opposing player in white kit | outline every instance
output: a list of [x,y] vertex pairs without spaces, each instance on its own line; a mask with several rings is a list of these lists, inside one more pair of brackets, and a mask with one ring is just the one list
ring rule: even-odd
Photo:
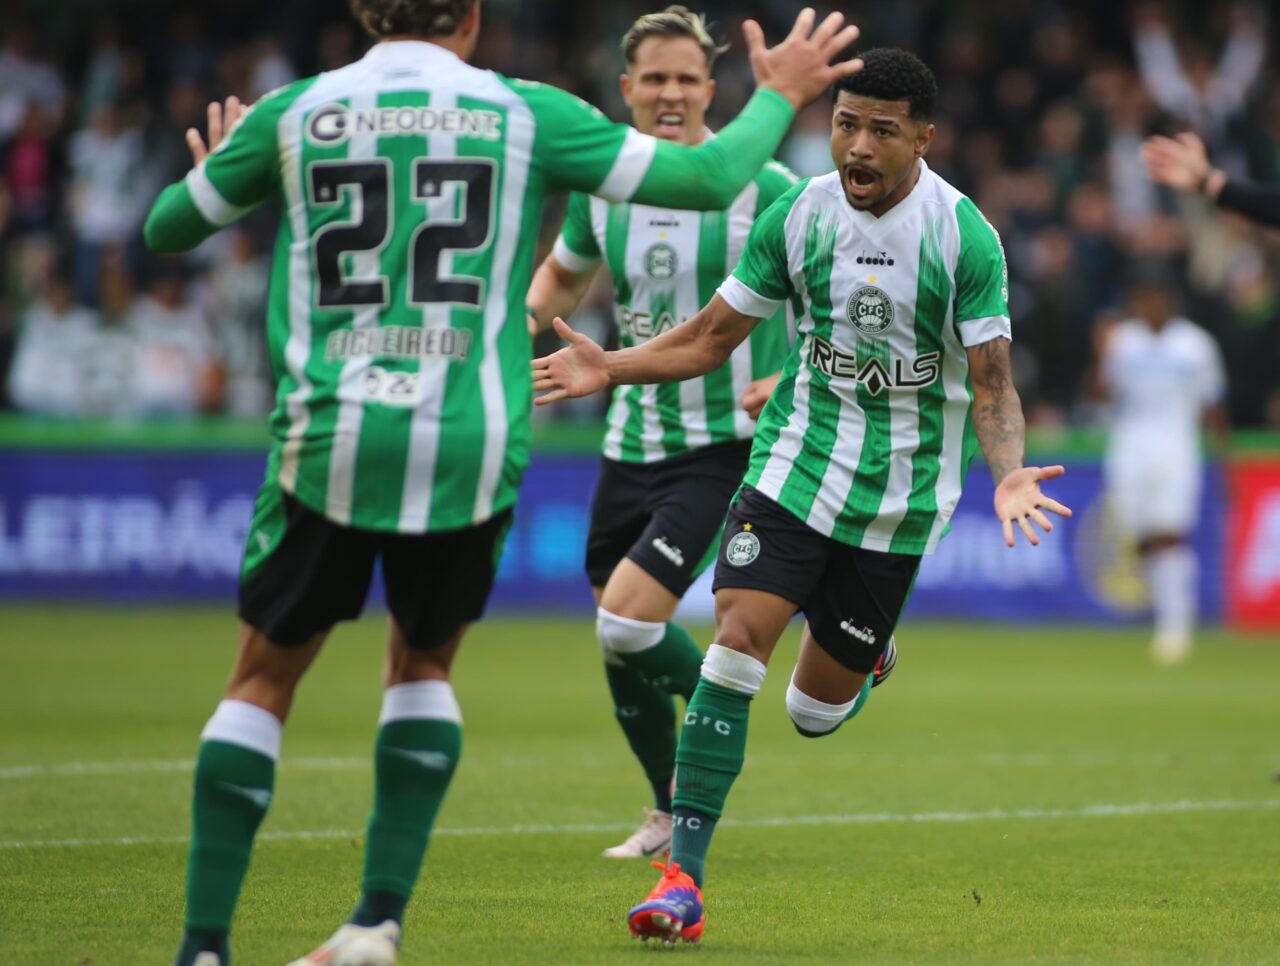
[[[639,828],[625,841],[604,851],[606,858],[637,858],[659,854],[670,844],[677,719],[673,695],[687,702],[697,684],[703,652],[672,618],[680,600],[710,559],[730,500],[746,469],[755,422],[737,403],[748,391],[767,397],[789,349],[786,309],[756,329],[719,370],[680,385],[619,387],[613,396],[587,541],[586,570],[598,605],[597,633],[616,718],[651,787],[654,803]],[[534,276],[526,303],[534,328],[548,328],[554,316],[569,316],[603,261],[612,273],[622,345],[637,345],[694,316],[737,262],[754,219],[798,181],[787,169],[770,161],[725,211],[701,212],[606,201],[575,192],[554,249]],[[696,146],[710,137],[703,121],[716,87],[711,75],[718,49],[701,16],[677,6],[640,17],[625,34],[621,46],[628,69],[620,83],[637,130],[664,140]]]
[[745,482],[731,507],[715,575],[717,626],[678,741],[672,853],[657,887],[627,915],[633,936],[698,941],[705,926],[701,889],[707,851],[730,788],[744,764],[750,701],[759,690],[778,639],[797,610],[808,619],[785,704],[798,730],[809,738],[830,735],[859,708],[877,663],[885,653],[921,560],[946,532],[973,455],[980,446],[997,483],[993,506],[1011,547],[1017,526],[1032,544],[1039,543],[1031,522],[1052,530],[1045,512],[1071,512],[1040,492],[1040,481],[1061,475],[1063,467],[1023,467],[1024,421],[1010,371],[1007,283],[999,239],[971,201],[930,171],[922,160],[935,131],[930,119],[938,88],[930,69],[905,50],[871,50],[858,77],[837,82],[830,143],[837,171],[793,187],[757,220],[737,268],[695,318],[640,346],[609,353],[556,320],[570,347],[534,363],[534,390],[547,390],[539,404],[619,385],[683,381],[716,368],[762,319],[789,301],[797,312],[797,341],[759,421]]
[[1224,432],[1228,421],[1222,404],[1225,388],[1223,365],[1217,345],[1207,332],[1177,314],[1169,279],[1148,275],[1136,279],[1129,289],[1129,306],[1134,316],[1099,333],[1098,381],[1113,403],[1105,473],[1107,495],[1118,526],[1137,542],[1144,564],[1154,610],[1153,658],[1165,664],[1184,660],[1190,651],[1196,618],[1197,562],[1188,541],[1198,518],[1202,479],[1200,427]]

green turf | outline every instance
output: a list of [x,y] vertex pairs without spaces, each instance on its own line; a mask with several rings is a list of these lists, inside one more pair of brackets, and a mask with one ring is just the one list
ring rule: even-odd
[[[1280,645],[1210,632],[1188,666],[1162,671],[1147,664],[1140,633],[910,623],[902,629],[899,669],[859,718],[830,740],[803,741],[791,729],[781,704],[796,639],[785,640],[753,715],[747,767],[732,795],[708,865],[709,922],[703,948],[676,952],[706,962],[1226,963],[1280,961],[1280,732],[1277,722]],[[232,657],[235,625],[229,614],[195,611],[143,612],[12,607],[0,610],[0,963],[39,966],[167,966],[180,931],[190,761],[199,729],[215,704]],[[647,788],[610,715],[590,622],[493,620],[474,631],[459,661],[456,686],[467,719],[464,756],[429,855],[425,884],[410,908],[402,963],[642,963],[659,952],[629,941],[622,916],[657,877],[643,863],[608,863],[596,857],[637,819]],[[372,619],[338,632],[301,692],[286,739],[276,798],[243,895],[234,941],[238,966],[278,966],[326,937],[353,904],[360,866],[360,833],[370,801],[369,755],[379,700],[380,622]],[[1099,806],[1135,806],[1128,814],[1097,814]]]

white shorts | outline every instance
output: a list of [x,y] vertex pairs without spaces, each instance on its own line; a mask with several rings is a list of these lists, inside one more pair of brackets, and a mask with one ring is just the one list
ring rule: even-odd
[[1115,524],[1137,539],[1160,535],[1185,535],[1193,531],[1197,522],[1201,492],[1201,469],[1198,462],[1178,459],[1143,459],[1113,454],[1105,468],[1107,495]]

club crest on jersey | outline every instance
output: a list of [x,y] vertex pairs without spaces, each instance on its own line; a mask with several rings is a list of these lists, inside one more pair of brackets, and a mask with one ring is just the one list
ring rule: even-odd
[[868,335],[877,335],[888,329],[894,322],[894,307],[892,301],[884,291],[875,286],[868,285],[858,288],[850,297],[847,304],[847,314],[853,325],[861,332]]
[[643,260],[646,273],[650,278],[659,281],[668,281],[676,275],[678,268],[678,256],[674,247],[664,242],[658,242],[648,248],[644,254]]
[[726,550],[725,558],[727,563],[736,567],[742,567],[750,564],[760,555],[761,545],[759,538],[750,529],[751,524],[746,524],[743,530],[734,536],[730,541]]

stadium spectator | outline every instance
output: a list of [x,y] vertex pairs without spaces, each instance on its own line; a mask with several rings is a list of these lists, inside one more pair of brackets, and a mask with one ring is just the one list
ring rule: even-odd
[[123,320],[124,329],[133,341],[133,363],[130,381],[132,389],[131,410],[137,415],[171,417],[192,415],[216,409],[221,402],[224,386],[224,375],[203,313],[186,299],[186,284],[181,263],[165,260],[154,264],[147,293],[133,302]]
[[68,185],[70,217],[75,243],[74,283],[77,300],[89,305],[98,305],[97,285],[104,249],[115,246],[121,249],[132,267],[141,238],[142,221],[154,190],[150,180],[139,176],[147,161],[143,132],[135,117],[135,112],[125,111],[114,105],[105,104],[96,109],[88,125],[71,137],[69,149],[70,181]]
[[226,373],[225,410],[230,416],[258,416],[270,410],[272,386],[263,321],[265,314],[270,269],[268,259],[257,251],[255,235],[247,226],[239,225],[228,231],[223,241],[225,250],[213,262],[202,298],[205,317],[211,320],[213,338]]
[[50,271],[40,296],[21,316],[15,354],[9,376],[9,395],[15,406],[26,413],[45,416],[80,416],[92,412],[86,377],[98,340],[99,318],[96,312],[75,303],[69,279],[62,273]]

